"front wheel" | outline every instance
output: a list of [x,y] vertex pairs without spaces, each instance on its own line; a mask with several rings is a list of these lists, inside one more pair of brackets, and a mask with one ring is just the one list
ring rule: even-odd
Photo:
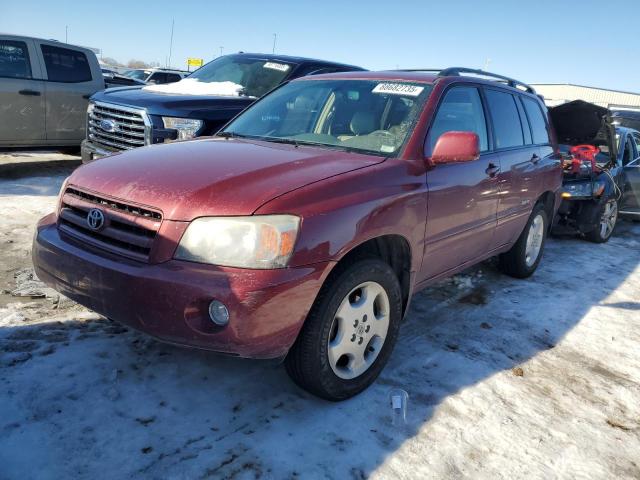
[[618,216],[618,207],[616,199],[608,199],[602,206],[600,212],[600,220],[599,224],[596,228],[585,235],[587,239],[595,243],[602,243],[607,242],[612,235],[616,225]]
[[526,278],[532,275],[535,271],[541,259],[545,244],[548,222],[547,214],[542,204],[537,204],[534,208],[525,227],[517,241],[509,251],[499,256],[499,267],[505,273],[516,278]]
[[402,313],[402,297],[400,285],[396,275],[389,265],[377,259],[364,259],[341,268],[323,287],[285,361],[287,372],[298,385],[316,395],[332,401],[344,400],[357,394],[369,386],[377,377],[388,360],[396,340]]

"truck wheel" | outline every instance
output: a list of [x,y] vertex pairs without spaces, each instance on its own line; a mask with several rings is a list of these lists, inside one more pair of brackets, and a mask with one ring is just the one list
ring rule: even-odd
[[499,256],[499,267],[505,273],[516,278],[526,278],[534,273],[541,259],[545,245],[548,222],[547,214],[542,204],[536,204],[524,229],[517,241],[509,251]]
[[600,223],[595,229],[584,235],[590,241],[597,243],[603,243],[608,241],[614,230],[617,222],[618,214],[618,207],[616,199],[611,198],[604,203],[601,207],[600,214]]
[[343,267],[323,286],[298,336],[285,361],[286,370],[295,383],[304,389],[320,397],[333,401],[344,400],[361,392],[375,380],[387,362],[397,338],[402,312],[402,297],[400,285],[396,275],[389,265],[377,259],[364,259]]

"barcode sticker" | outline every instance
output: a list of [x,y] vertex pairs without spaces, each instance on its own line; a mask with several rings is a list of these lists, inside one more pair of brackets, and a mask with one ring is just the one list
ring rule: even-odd
[[393,395],[395,396],[392,396],[392,408],[395,409],[401,409],[402,407],[402,400],[401,396],[397,395]]
[[280,71],[285,72],[290,68],[290,66],[286,64],[277,63],[273,62],[266,62],[262,68],[266,68]]
[[390,94],[409,96],[417,97],[424,89],[424,87],[414,85],[398,83],[378,83],[371,93]]

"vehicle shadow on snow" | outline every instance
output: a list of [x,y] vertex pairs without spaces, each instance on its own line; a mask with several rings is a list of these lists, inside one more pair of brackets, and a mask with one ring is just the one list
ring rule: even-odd
[[[0,329],[2,381],[10,402],[0,392],[0,403],[12,405],[0,415],[0,459],[11,468],[24,461],[26,469],[45,468],[53,477],[71,474],[77,477],[94,477],[108,471],[114,477],[134,476],[196,478],[218,477],[267,478],[365,477],[374,471],[409,438],[428,427],[436,408],[448,397],[502,371],[512,372],[526,381],[527,370],[515,369],[541,352],[554,348],[594,305],[638,309],[638,303],[610,304],[604,300],[637,266],[633,256],[612,254],[619,249],[639,249],[640,244],[622,235],[601,246],[577,240],[550,240],[540,270],[530,279],[519,281],[500,275],[489,261],[451,280],[444,281],[415,296],[391,360],[376,383],[361,395],[339,404],[322,401],[293,386],[281,366],[271,362],[250,361],[168,346],[106,320],[56,322]],[[409,393],[408,424],[404,427],[391,426],[388,395],[391,388],[402,388]],[[640,227],[626,227],[638,236]],[[29,451],[28,457],[13,452]],[[37,444],[26,444],[37,437]]]
[[[58,194],[63,178],[71,174],[74,169],[81,165],[80,161],[73,157],[69,159],[63,160],[35,161],[31,162],[13,163],[3,164],[0,160],[0,198],[2,195],[49,196],[55,196]],[[6,180],[10,180],[10,182],[3,183]]]

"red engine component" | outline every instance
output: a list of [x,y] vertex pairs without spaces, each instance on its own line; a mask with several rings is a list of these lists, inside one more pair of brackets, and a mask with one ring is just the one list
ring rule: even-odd
[[595,172],[599,171],[596,161],[596,156],[601,150],[597,147],[592,145],[588,145],[579,145],[571,147],[570,151],[569,151],[573,158],[571,164],[571,173],[577,174],[580,173],[583,162],[589,162],[591,166],[591,171]]

